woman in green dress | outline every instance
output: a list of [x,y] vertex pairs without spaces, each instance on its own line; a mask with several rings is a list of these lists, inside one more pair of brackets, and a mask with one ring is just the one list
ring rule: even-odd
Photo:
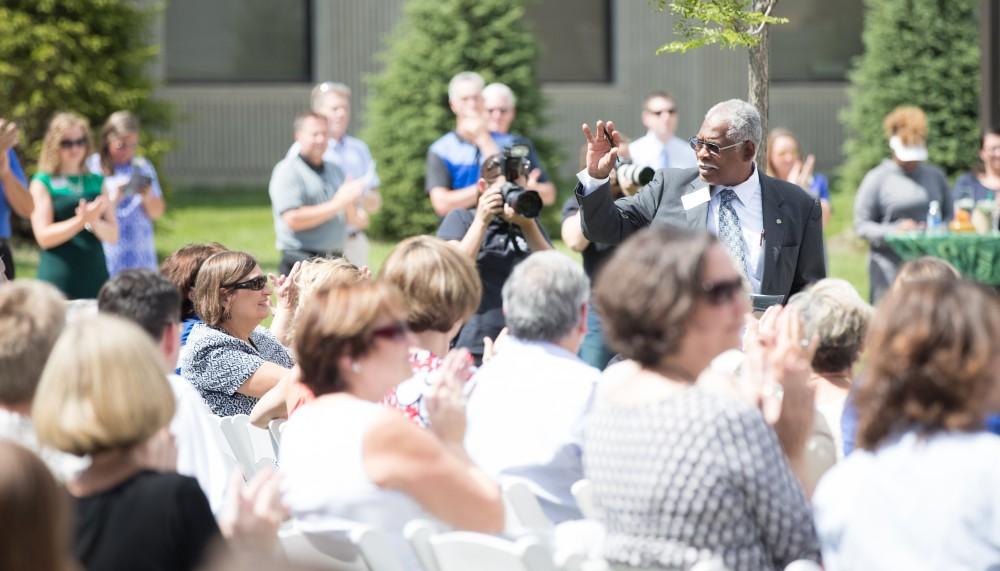
[[98,291],[108,277],[104,254],[101,242],[115,243],[119,237],[114,207],[103,190],[103,176],[89,173],[83,162],[92,150],[88,123],[83,117],[72,113],[58,113],[52,118],[45,136],[38,164],[38,171],[33,178],[29,189],[35,203],[30,222],[36,239],[41,249],[37,278],[57,286],[69,299],[96,298]]

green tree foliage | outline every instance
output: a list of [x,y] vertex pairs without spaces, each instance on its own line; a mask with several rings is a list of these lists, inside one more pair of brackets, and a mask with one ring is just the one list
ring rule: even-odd
[[431,143],[454,127],[454,117],[448,105],[447,84],[452,76],[463,71],[477,71],[488,83],[496,81],[508,84],[517,96],[517,117],[511,130],[533,139],[550,176],[557,172],[555,145],[539,136],[543,123],[543,98],[536,76],[536,66],[539,50],[536,40],[525,23],[525,0],[409,0],[405,5],[403,18],[380,57],[385,69],[370,80],[374,92],[367,105],[367,128],[362,136],[370,146],[378,165],[383,205],[373,221],[372,231],[379,236],[392,239],[433,231],[439,223],[424,189],[426,153]]
[[170,109],[166,104],[151,99],[153,86],[148,65],[158,49],[149,43],[151,19],[156,9],[136,0],[5,0],[0,5],[0,116],[17,121],[22,133],[19,154],[29,171],[33,170],[49,120],[55,112],[74,111],[88,118],[96,135],[107,116],[118,109],[130,110],[138,115],[143,125],[143,154],[155,161],[169,148],[169,142],[156,135],[170,124]]
[[976,0],[865,0],[865,21],[863,34],[864,54],[857,59],[850,75],[849,106],[841,118],[849,132],[844,148],[846,160],[840,171],[840,189],[853,194],[866,172],[891,154],[882,125],[884,117],[897,106],[906,104],[917,105],[927,113],[929,126],[929,160],[951,174],[967,168],[974,162],[978,146],[978,102],[980,90],[980,68]]
[[669,6],[670,10],[675,16],[674,33],[685,40],[674,41],[664,45],[657,50],[657,55],[665,52],[684,53],[691,49],[717,44],[721,47],[732,49],[756,46],[761,42],[761,33],[767,25],[788,23],[788,19],[769,15],[778,0],[770,0],[753,2],[749,0],[672,0],[654,0],[654,5],[662,12]]

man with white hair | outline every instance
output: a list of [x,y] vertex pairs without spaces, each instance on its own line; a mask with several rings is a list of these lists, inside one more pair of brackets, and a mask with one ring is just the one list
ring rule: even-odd
[[589,281],[579,264],[556,251],[543,251],[531,255],[515,268],[502,290],[503,306],[509,335],[495,356],[481,367],[473,378],[474,385],[467,406],[466,450],[477,465],[497,479],[524,481],[539,500],[546,515],[555,523],[583,518],[571,492],[571,486],[583,477],[582,458],[582,437],[583,421],[592,404],[600,371],[584,363],[576,354],[586,332],[587,300],[589,296]]
[[478,73],[465,71],[458,74],[451,79],[448,87],[449,105],[456,118],[456,127],[433,143],[427,153],[425,187],[435,213],[442,218],[452,210],[476,207],[479,194],[477,186],[481,164],[486,158],[499,152],[500,148],[490,132],[484,106],[482,92],[486,82]]
[[587,142],[586,168],[580,171],[575,192],[581,205],[583,231],[590,241],[613,244],[621,242],[634,232],[652,223],[662,223],[706,231],[716,234],[755,293],[763,295],[755,300],[756,309],[769,302],[780,302],[826,275],[820,208],[818,201],[793,184],[767,176],[753,160],[763,136],[760,116],[755,107],[745,101],[733,99],[715,105],[707,113],[697,136],[688,140],[697,157],[697,168],[658,170],[653,180],[634,195],[612,200],[608,175],[614,166],[622,141],[612,122],[597,121],[595,130],[584,124],[583,129]]
[[496,82],[488,85],[482,91],[487,119],[489,129],[495,141],[502,147],[506,148],[516,144],[528,145],[529,149],[528,159],[533,169],[529,177],[529,188],[538,192],[545,205],[554,204],[557,192],[555,185],[549,179],[542,165],[533,142],[528,138],[511,132],[511,126],[517,115],[517,99],[510,87],[505,84]]

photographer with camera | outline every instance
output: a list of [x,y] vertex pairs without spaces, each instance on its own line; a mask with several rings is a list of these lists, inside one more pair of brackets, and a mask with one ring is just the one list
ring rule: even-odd
[[482,360],[484,345],[483,337],[495,338],[504,327],[501,288],[515,266],[533,252],[551,249],[551,242],[537,219],[543,203],[537,192],[525,189],[530,184],[526,175],[531,165],[527,159],[528,149],[522,145],[514,145],[502,153],[487,157],[481,168],[477,189],[480,194],[476,208],[452,210],[444,219],[438,229],[437,236],[452,243],[461,251],[475,260],[483,288],[483,294],[477,311],[460,330],[454,345],[469,349],[478,363]]

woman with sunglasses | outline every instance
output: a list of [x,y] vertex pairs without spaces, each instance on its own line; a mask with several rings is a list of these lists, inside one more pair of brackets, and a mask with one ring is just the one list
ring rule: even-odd
[[271,288],[265,275],[253,257],[244,252],[226,251],[211,256],[202,265],[197,276],[192,296],[195,313],[204,321],[192,329],[180,360],[181,374],[199,390],[213,412],[219,416],[249,414],[259,398],[276,385],[294,364],[288,351],[269,330],[260,325],[271,313]]
[[140,125],[137,117],[128,111],[119,111],[112,114],[101,129],[99,153],[92,154],[87,160],[87,167],[91,172],[105,176],[108,192],[115,205],[115,212],[119,227],[120,238],[117,243],[103,245],[109,274],[113,276],[124,270],[135,268],[157,270],[157,260],[153,236],[153,222],[165,212],[165,205],[155,169],[149,161],[135,155],[138,146]]
[[344,520],[365,523],[386,533],[408,571],[420,568],[403,536],[403,528],[410,520],[431,517],[455,528],[490,533],[499,532],[503,526],[504,512],[498,486],[469,460],[463,445],[466,424],[463,391],[467,378],[469,353],[461,348],[445,356],[426,399],[431,426],[425,431],[397,411],[378,404],[385,394],[411,375],[409,353],[413,340],[405,322],[406,312],[399,292],[385,283],[364,282],[320,289],[306,305],[297,330],[295,346],[303,381],[318,398],[300,408],[284,427],[280,460],[283,477],[284,499],[299,527],[318,532],[343,528]]
[[[781,436],[777,436],[754,403],[695,381],[721,352],[739,347],[749,304],[743,281],[725,248],[713,237],[661,225],[645,229],[619,247],[598,278],[594,295],[612,346],[632,362],[610,367],[584,430],[584,474],[594,485],[595,502],[607,531],[605,558],[615,566],[648,569],[688,569],[700,561],[720,560],[732,571],[763,571],[781,569],[798,558],[818,559],[818,546],[809,505],[791,465],[799,465],[812,424],[811,394],[807,386],[810,347],[801,345],[801,326],[793,311],[782,314],[777,332],[759,358],[767,361],[784,390]],[[785,414],[784,406],[794,407],[799,414]],[[748,371],[764,369],[746,365]]]
[[115,243],[118,239],[118,227],[111,203],[103,187],[103,176],[87,172],[84,162],[91,147],[89,126],[85,118],[73,113],[58,113],[52,118],[43,141],[37,172],[29,187],[34,203],[31,219],[32,230],[41,249],[37,278],[57,286],[69,300],[95,298],[108,275],[102,243]]

